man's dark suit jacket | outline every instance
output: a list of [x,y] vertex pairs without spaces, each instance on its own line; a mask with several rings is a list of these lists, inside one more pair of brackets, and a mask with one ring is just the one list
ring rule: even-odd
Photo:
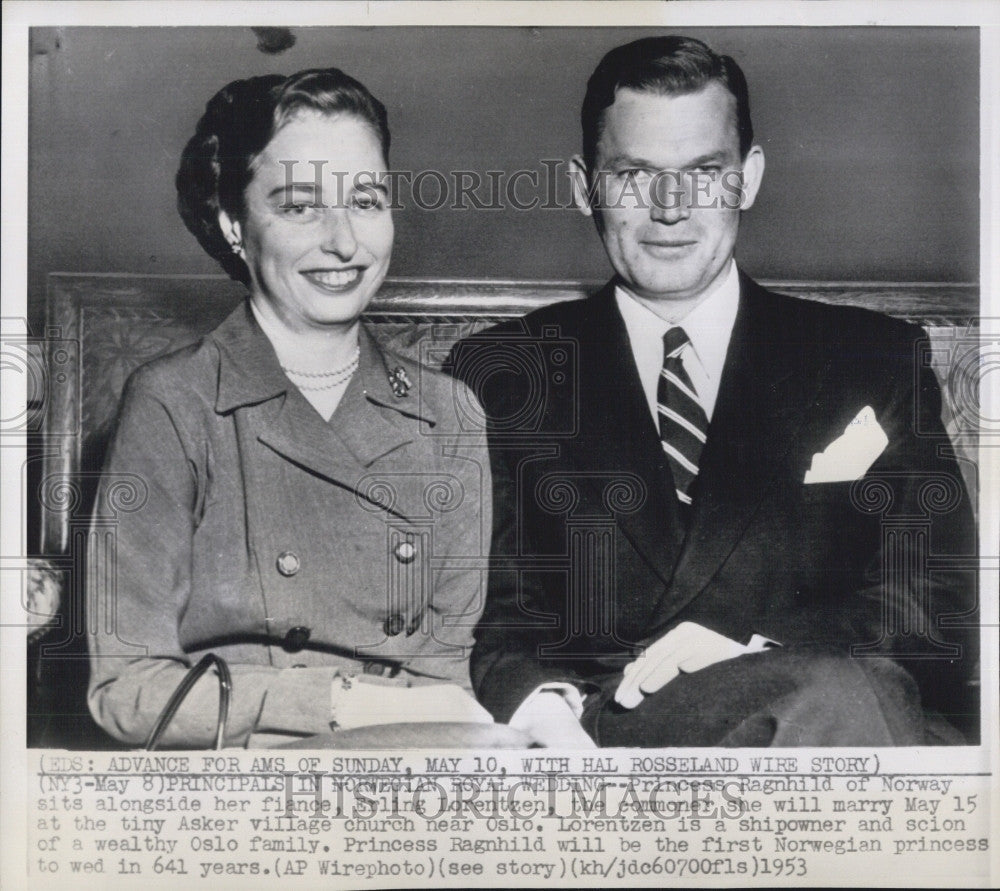
[[[966,678],[975,661],[976,586],[974,572],[953,568],[975,552],[974,524],[967,494],[940,420],[941,396],[932,371],[919,362],[923,329],[870,311],[825,305],[771,293],[741,274],[741,298],[685,534],[667,465],[610,285],[587,300],[552,305],[461,342],[451,354],[451,372],[471,385],[487,410],[495,497],[492,567],[488,598],[472,659],[472,681],[483,704],[504,722],[532,690],[547,681],[569,681],[587,691],[619,671],[647,645],[683,621],[693,621],[745,644],[755,632],[788,647],[808,643],[860,658],[894,658],[917,679],[926,707],[960,714]],[[814,453],[825,451],[866,405],[872,408],[890,443],[862,479],[804,485]]]

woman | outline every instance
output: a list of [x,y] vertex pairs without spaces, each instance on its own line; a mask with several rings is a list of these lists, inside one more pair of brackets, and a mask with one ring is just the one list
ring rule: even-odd
[[[92,595],[90,710],[101,727],[125,743],[140,744],[189,666],[209,651],[224,657],[233,672],[233,696],[225,744],[258,745],[382,721],[490,721],[471,696],[466,661],[485,586],[481,577],[490,524],[489,465],[482,436],[459,431],[452,380],[382,348],[359,320],[388,272],[394,229],[384,184],[389,143],[385,109],[362,85],[335,68],[233,82],[212,98],[184,152],[177,178],[180,214],[207,252],[248,288],[248,299],[203,341],[139,369],[129,381],[105,470],[105,490],[124,474],[144,484],[142,507],[121,514],[109,563],[90,560],[91,592],[105,569],[114,571],[113,603]],[[215,734],[219,696],[212,674],[199,680],[165,732],[163,745],[209,746]]]

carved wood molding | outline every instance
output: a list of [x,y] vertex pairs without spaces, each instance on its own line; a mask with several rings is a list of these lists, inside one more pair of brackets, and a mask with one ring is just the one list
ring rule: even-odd
[[[602,286],[603,282],[472,280],[399,278],[388,280],[369,308],[368,315],[375,318],[406,317],[411,318],[446,317],[450,320],[470,317],[502,318],[517,317],[546,304],[583,298]],[[863,307],[930,326],[966,326],[975,322],[979,312],[979,286],[972,283],[839,282],[782,281],[765,280],[760,283],[771,290],[827,303]]]
[[[516,317],[546,304],[583,298],[604,284],[600,281],[404,278],[388,278],[366,313],[372,321],[458,321],[473,318],[490,320]],[[764,286],[787,294],[829,303],[863,307],[933,327],[950,326],[966,327],[976,322],[979,312],[979,287],[977,283],[762,280]],[[140,305],[151,295],[183,305],[184,314],[197,313],[199,305],[230,296],[234,302],[243,292],[242,286],[220,275],[138,275],[122,273],[51,273],[49,290],[73,295],[88,305],[112,299],[115,303]]]

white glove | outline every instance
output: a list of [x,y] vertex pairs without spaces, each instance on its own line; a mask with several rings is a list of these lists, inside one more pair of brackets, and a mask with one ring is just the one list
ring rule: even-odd
[[643,700],[644,695],[657,691],[676,677],[680,672],[691,673],[711,665],[760,649],[748,647],[693,622],[683,622],[647,648],[645,652],[624,668],[624,676],[615,693],[615,700],[625,708],[634,708]]
[[510,719],[509,726],[527,733],[537,742],[546,747],[580,750],[597,749],[596,744],[584,730],[567,698],[560,691],[543,689],[530,695]]
[[344,730],[362,726],[418,722],[450,722],[493,723],[493,718],[471,695],[457,685],[448,683],[419,685],[410,687],[372,684],[357,678],[347,679],[339,676],[334,678],[331,694],[332,717],[337,727]]

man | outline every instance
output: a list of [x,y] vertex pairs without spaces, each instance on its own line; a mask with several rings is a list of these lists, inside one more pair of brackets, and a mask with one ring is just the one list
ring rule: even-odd
[[973,521],[967,495],[940,421],[940,393],[931,371],[918,362],[919,328],[870,312],[803,301],[768,292],[737,270],[733,257],[740,215],[752,206],[764,174],[764,153],[753,140],[746,81],[735,61],[690,38],[642,39],[609,52],[590,79],[582,111],[583,155],[573,159],[576,206],[593,219],[617,277],[591,299],[550,306],[456,346],[452,371],[475,387],[488,413],[495,491],[493,571],[471,665],[476,692],[491,713],[550,745],[895,745],[963,741],[939,712],[961,719],[975,631],[975,576],[955,567],[974,553]]

